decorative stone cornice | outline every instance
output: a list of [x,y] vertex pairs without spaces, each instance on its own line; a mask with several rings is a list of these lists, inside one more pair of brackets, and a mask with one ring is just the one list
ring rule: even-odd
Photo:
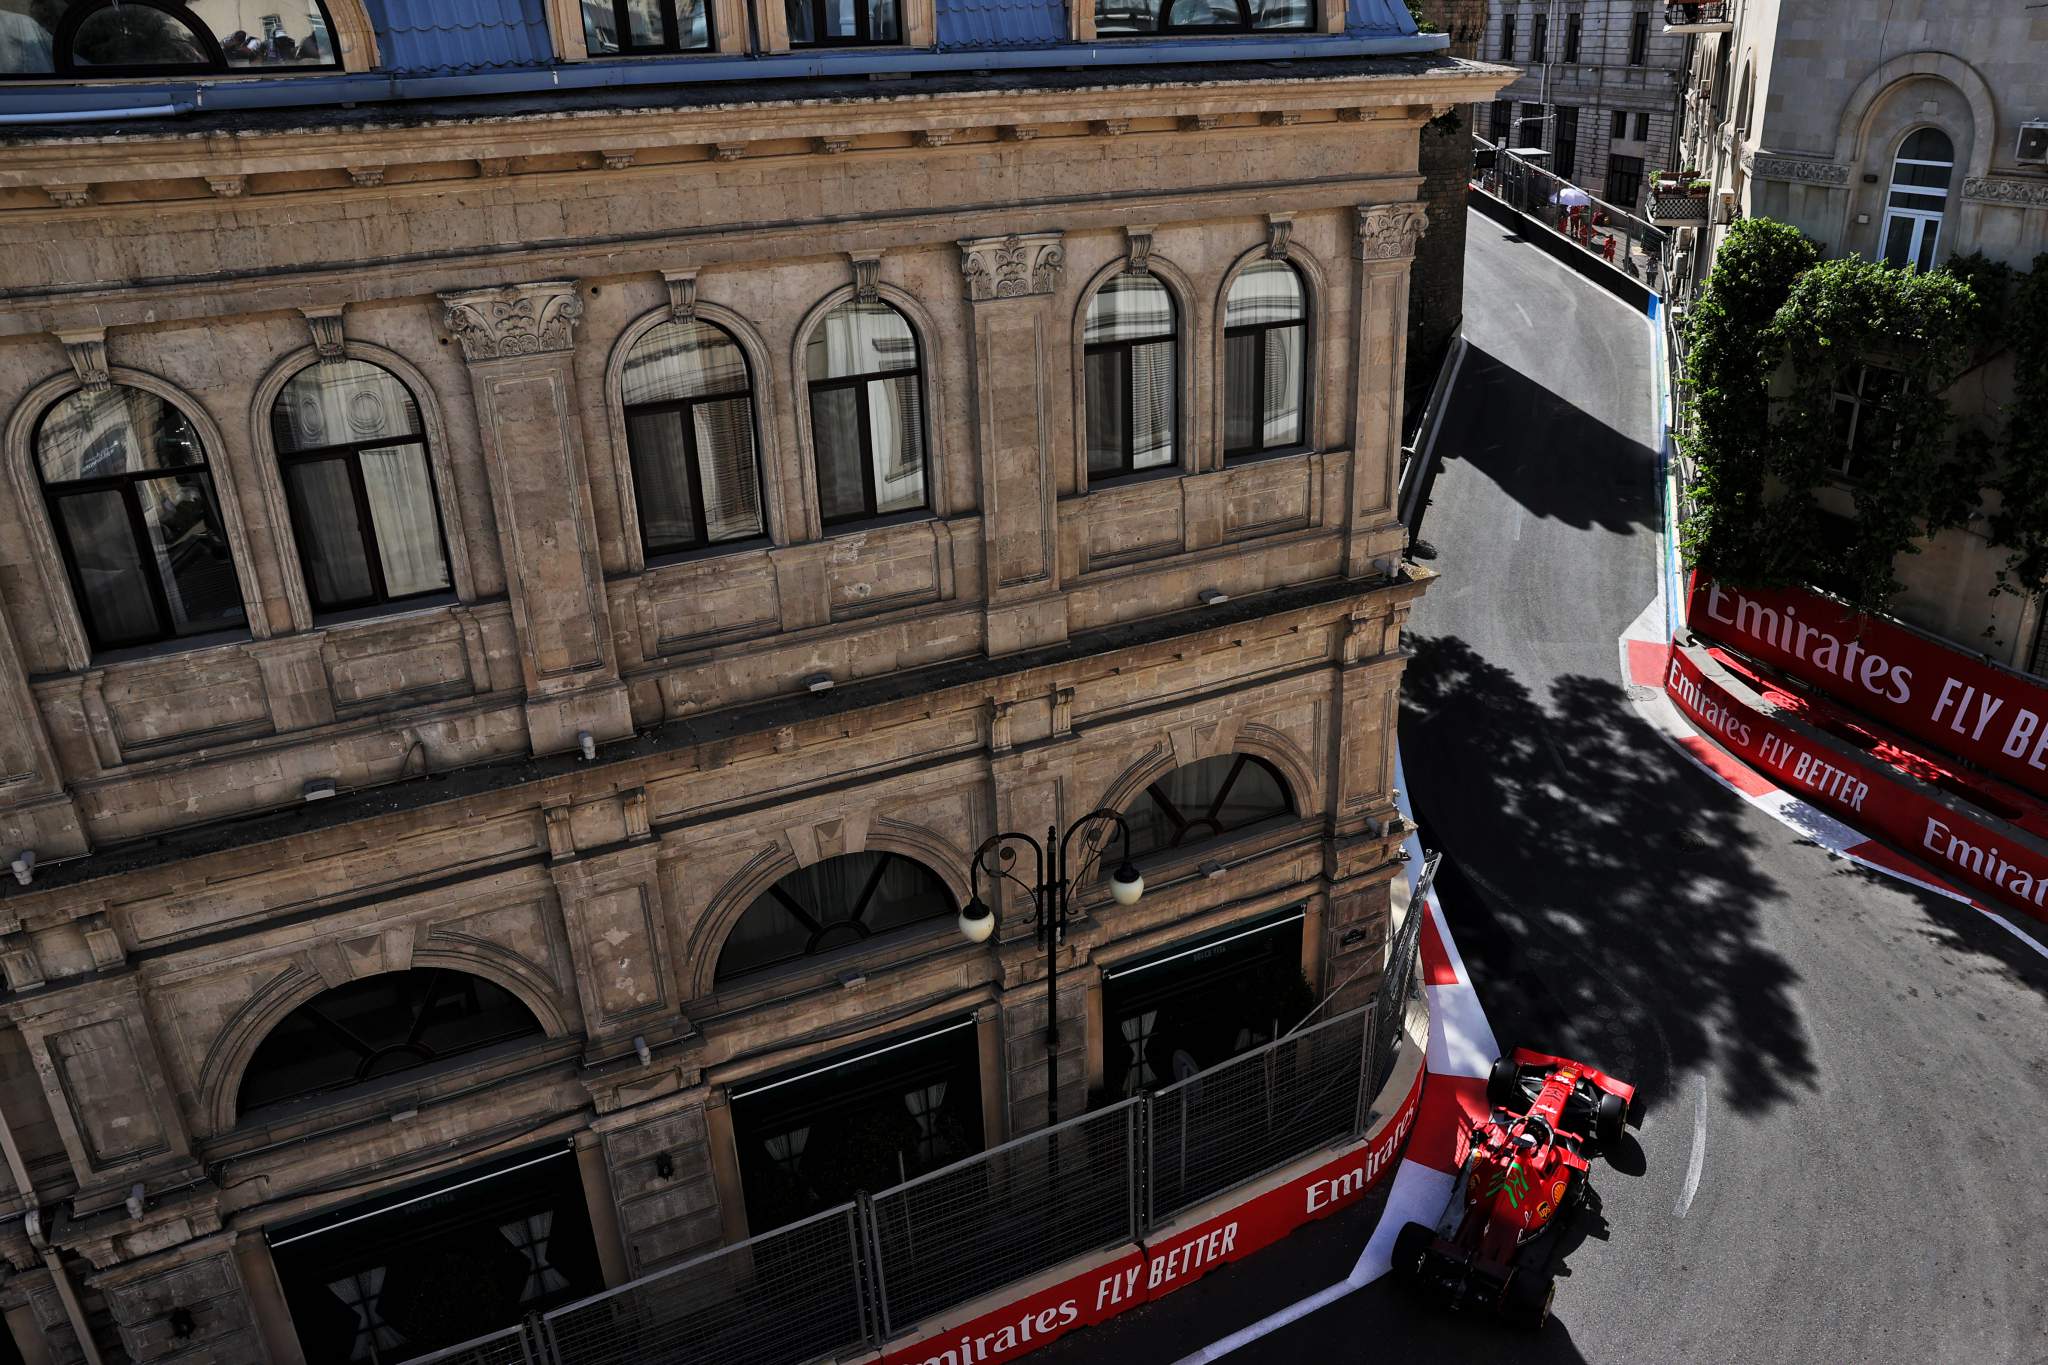
[[685,270],[666,270],[661,272],[667,288],[671,321],[686,322],[694,319],[696,303],[698,270],[693,268]]
[[1098,135],[1111,136],[1120,136],[1129,130],[1131,120],[1125,119],[1104,119],[1092,121],[1092,131]]
[[1267,218],[1267,236],[1266,255],[1273,259],[1282,259],[1286,257],[1294,216],[1290,213],[1268,213]]
[[80,208],[88,206],[93,202],[92,186],[83,184],[44,185],[44,192],[56,206],[63,208]]
[[915,139],[918,146],[926,148],[935,148],[947,146],[954,138],[957,130],[949,128],[927,128],[918,131]]
[[210,190],[217,198],[240,198],[246,191],[246,176],[238,174],[205,177]]
[[323,360],[336,360],[343,357],[345,342],[343,319],[345,305],[302,306],[299,310],[307,321],[315,350]]
[[1963,193],[1965,198],[1982,202],[2014,204],[2031,207],[2048,207],[2048,180],[1983,177],[1969,177],[1964,180]]
[[1758,152],[1751,161],[1751,172],[1754,178],[1826,185],[1847,185],[1850,177],[1849,167],[1829,161]]
[[477,160],[479,178],[503,178],[509,173],[510,157],[486,157]]
[[1030,125],[1004,125],[999,132],[999,136],[1004,140],[1018,142],[1028,141],[1037,137],[1040,129]]
[[1218,125],[1219,117],[1214,114],[1194,114],[1183,116],[1180,121],[1180,127],[1185,131],[1204,131],[1212,129]]
[[368,188],[382,186],[385,179],[386,167],[382,165],[357,165],[347,167],[347,172],[355,186]]
[[634,166],[636,154],[631,148],[621,150],[605,150],[600,152],[602,164],[607,170],[623,170]]
[[879,250],[848,253],[854,277],[856,299],[869,304],[879,299],[879,266],[882,254]]
[[444,324],[461,344],[466,361],[475,362],[568,350],[573,346],[574,325],[584,310],[574,281],[549,281],[490,289],[443,294]]
[[1393,260],[1411,258],[1426,227],[1427,215],[1421,204],[1406,204],[1360,206],[1356,207],[1357,257],[1362,260]]
[[1149,275],[1149,259],[1153,245],[1154,225],[1127,225],[1125,232],[1127,241],[1126,270],[1130,273],[1138,275]]
[[742,158],[746,153],[748,143],[743,142],[724,142],[715,144],[714,149],[715,159],[719,161],[732,161]]
[[972,302],[1050,294],[1059,287],[1064,264],[1063,233],[1051,232],[962,240],[957,243],[961,256],[961,269]]
[[64,348],[68,359],[80,383],[88,390],[103,390],[110,386],[104,328],[57,331],[55,335]]
[[818,139],[818,147],[821,152],[828,155],[837,155],[845,152],[851,147],[853,139],[849,136],[840,135],[822,137]]
[[1266,112],[1261,115],[1261,123],[1266,126],[1293,126],[1301,121],[1300,111],[1290,110],[1275,110]]

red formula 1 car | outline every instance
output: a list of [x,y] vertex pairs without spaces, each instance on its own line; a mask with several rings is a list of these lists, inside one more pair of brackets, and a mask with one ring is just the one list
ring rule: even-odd
[[1468,1154],[1437,1225],[1410,1222],[1398,1234],[1393,1253],[1393,1272],[1410,1287],[1437,1294],[1453,1307],[1482,1306],[1533,1329],[1546,1322],[1554,1294],[1554,1263],[1561,1234],[1586,1197],[1590,1158],[1611,1150],[1622,1138],[1634,1087],[1578,1062],[1519,1049],[1494,1064],[1486,1087],[1491,1116],[1471,1129]]

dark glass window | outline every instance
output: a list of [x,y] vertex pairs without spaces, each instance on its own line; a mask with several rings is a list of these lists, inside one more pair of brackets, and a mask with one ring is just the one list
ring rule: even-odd
[[1628,113],[1624,110],[1617,110],[1612,113],[1610,135],[1612,139],[1626,139],[1628,135]]
[[1633,115],[1633,138],[1637,141],[1647,141],[1649,136],[1649,118],[1647,112],[1639,112]]
[[1131,829],[1131,856],[1136,857],[1224,837],[1267,820],[1294,814],[1294,804],[1284,781],[1271,763],[1246,754],[1227,754],[1204,759],[1175,770],[1148,786],[1144,793],[1125,814]]
[[891,853],[864,852],[827,859],[784,876],[741,915],[721,949],[714,977],[721,982],[803,958],[831,953],[891,932],[957,913],[946,884],[935,874],[915,861]]
[[726,331],[704,321],[665,322],[645,334],[627,355],[621,380],[628,448],[643,546],[648,558],[711,545],[759,538],[764,534],[750,377],[744,354]]
[[1645,61],[1647,46],[1649,15],[1648,10],[1637,10],[1632,14],[1628,50],[1628,65],[1642,65]]
[[1516,138],[1516,145],[1541,148],[1547,144],[1546,131],[1545,106],[1539,103],[1526,103],[1521,106],[1522,115]]
[[591,57],[712,50],[715,45],[708,0],[581,0],[586,49]]
[[1576,146],[1579,110],[1575,108],[1559,106],[1556,113],[1557,127],[1552,170],[1561,178],[1569,181],[1575,178]]
[[919,345],[908,321],[886,303],[849,300],[826,315],[808,344],[806,360],[811,423],[821,516],[826,527],[920,509],[928,505],[925,433]]
[[1548,16],[1542,12],[1533,16],[1530,39],[1530,61],[1535,62],[1543,62],[1547,60],[1547,30]]
[[1501,60],[1513,60],[1515,56],[1517,17],[1513,12],[1506,12],[1502,16],[1501,38],[1499,56]]
[[271,425],[307,589],[316,613],[398,602],[448,592],[452,583],[420,415],[413,396],[394,375],[365,361],[341,359],[318,362],[297,373],[284,387],[272,409]]
[[1858,465],[1868,468],[1871,462],[1884,456],[1895,443],[1895,399],[1905,387],[1905,376],[1895,370],[1866,364],[1853,367],[1834,394],[1832,413],[1836,432],[1843,448],[1835,469],[1846,477],[1854,477]]
[[1283,449],[1303,445],[1306,384],[1305,294],[1297,270],[1286,262],[1268,259],[1251,265],[1233,281],[1225,305],[1225,456]]
[[49,513],[90,643],[97,650],[136,645],[238,627],[245,621],[244,604],[204,450],[191,422],[172,405],[144,390],[115,386],[76,392],[52,405],[39,422],[33,444]]
[[1881,259],[1889,265],[1914,267],[1924,272],[1932,269],[1953,171],[1953,144],[1946,134],[1934,128],[1921,128],[1906,136],[1896,156],[1881,232]]
[[1605,198],[1611,203],[1631,210],[1636,207],[1641,194],[1644,166],[1642,158],[1616,155],[1609,158]]
[[1491,103],[1489,113],[1489,130],[1491,138],[1497,145],[1504,146],[1510,145],[1508,141],[1512,130],[1512,102],[1505,100],[1496,100]]
[[257,1047],[241,1081],[237,1109],[244,1114],[263,1105],[328,1093],[433,1064],[509,1040],[541,1034],[541,1023],[514,994],[481,977],[453,970],[421,969],[373,975],[324,992],[288,1014]]
[[792,47],[886,45],[906,41],[899,0],[785,0],[787,26]]
[[1312,0],[1095,0],[1096,33],[1100,36],[1193,32],[1303,31],[1311,27],[1315,12]]
[[1174,464],[1177,414],[1176,313],[1171,293],[1152,275],[1126,272],[1109,279],[1091,300],[1084,326],[1085,392],[1088,466],[1091,482]]
[[1567,15],[1562,61],[1568,63],[1577,63],[1580,59],[1583,19],[1582,13],[1574,11]]
[[[93,77],[191,75],[276,68],[297,69],[337,68],[338,57],[327,15],[318,0],[290,0],[274,5],[248,5],[235,0],[73,0],[0,0],[0,77]],[[247,12],[265,10],[249,29]]]

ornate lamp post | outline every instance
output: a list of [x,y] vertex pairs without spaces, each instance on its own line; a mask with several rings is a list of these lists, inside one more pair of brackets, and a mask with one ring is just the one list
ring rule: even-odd
[[[957,919],[960,931],[971,943],[987,942],[997,926],[996,915],[980,894],[980,881],[985,861],[993,854],[996,861],[987,868],[991,877],[1007,877],[1032,898],[1037,941],[1047,953],[1048,1023],[1046,1033],[1048,1126],[1058,1123],[1057,1080],[1057,1048],[1059,1037],[1057,1010],[1057,951],[1068,921],[1068,900],[1072,886],[1084,878],[1088,862],[1105,850],[1094,848],[1071,879],[1068,872],[1069,841],[1078,830],[1100,820],[1115,822],[1122,857],[1110,878],[1110,893],[1120,906],[1137,904],[1144,890],[1143,877],[1129,860],[1130,829],[1122,814],[1100,808],[1079,818],[1062,834],[1050,826],[1044,844],[1021,832],[995,833],[976,850],[972,862],[972,897]],[[1010,870],[1020,844],[1032,849],[1035,859],[1035,877],[1029,884]]]

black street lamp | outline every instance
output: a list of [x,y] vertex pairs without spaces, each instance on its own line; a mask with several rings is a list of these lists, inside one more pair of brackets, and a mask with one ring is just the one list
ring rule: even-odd
[[[995,914],[980,896],[979,882],[985,860],[994,853],[997,863],[989,867],[990,875],[1009,878],[1032,898],[1037,940],[1047,952],[1047,1079],[1048,1127],[1058,1122],[1057,1081],[1057,1048],[1059,1037],[1057,1010],[1057,951],[1067,925],[1070,887],[1085,875],[1086,865],[1070,880],[1067,868],[1069,839],[1084,826],[1103,819],[1115,821],[1122,854],[1108,885],[1116,903],[1128,907],[1141,899],[1144,879],[1129,859],[1130,832],[1125,817],[1114,811],[1099,808],[1075,820],[1062,835],[1051,825],[1044,844],[1021,832],[995,833],[976,850],[972,860],[972,897],[957,919],[961,933],[972,943],[987,942],[997,927]],[[1035,884],[1027,884],[1009,869],[1016,858],[1015,844],[1030,846],[1035,856]],[[1097,848],[1088,857],[1099,856],[1104,848]]]

